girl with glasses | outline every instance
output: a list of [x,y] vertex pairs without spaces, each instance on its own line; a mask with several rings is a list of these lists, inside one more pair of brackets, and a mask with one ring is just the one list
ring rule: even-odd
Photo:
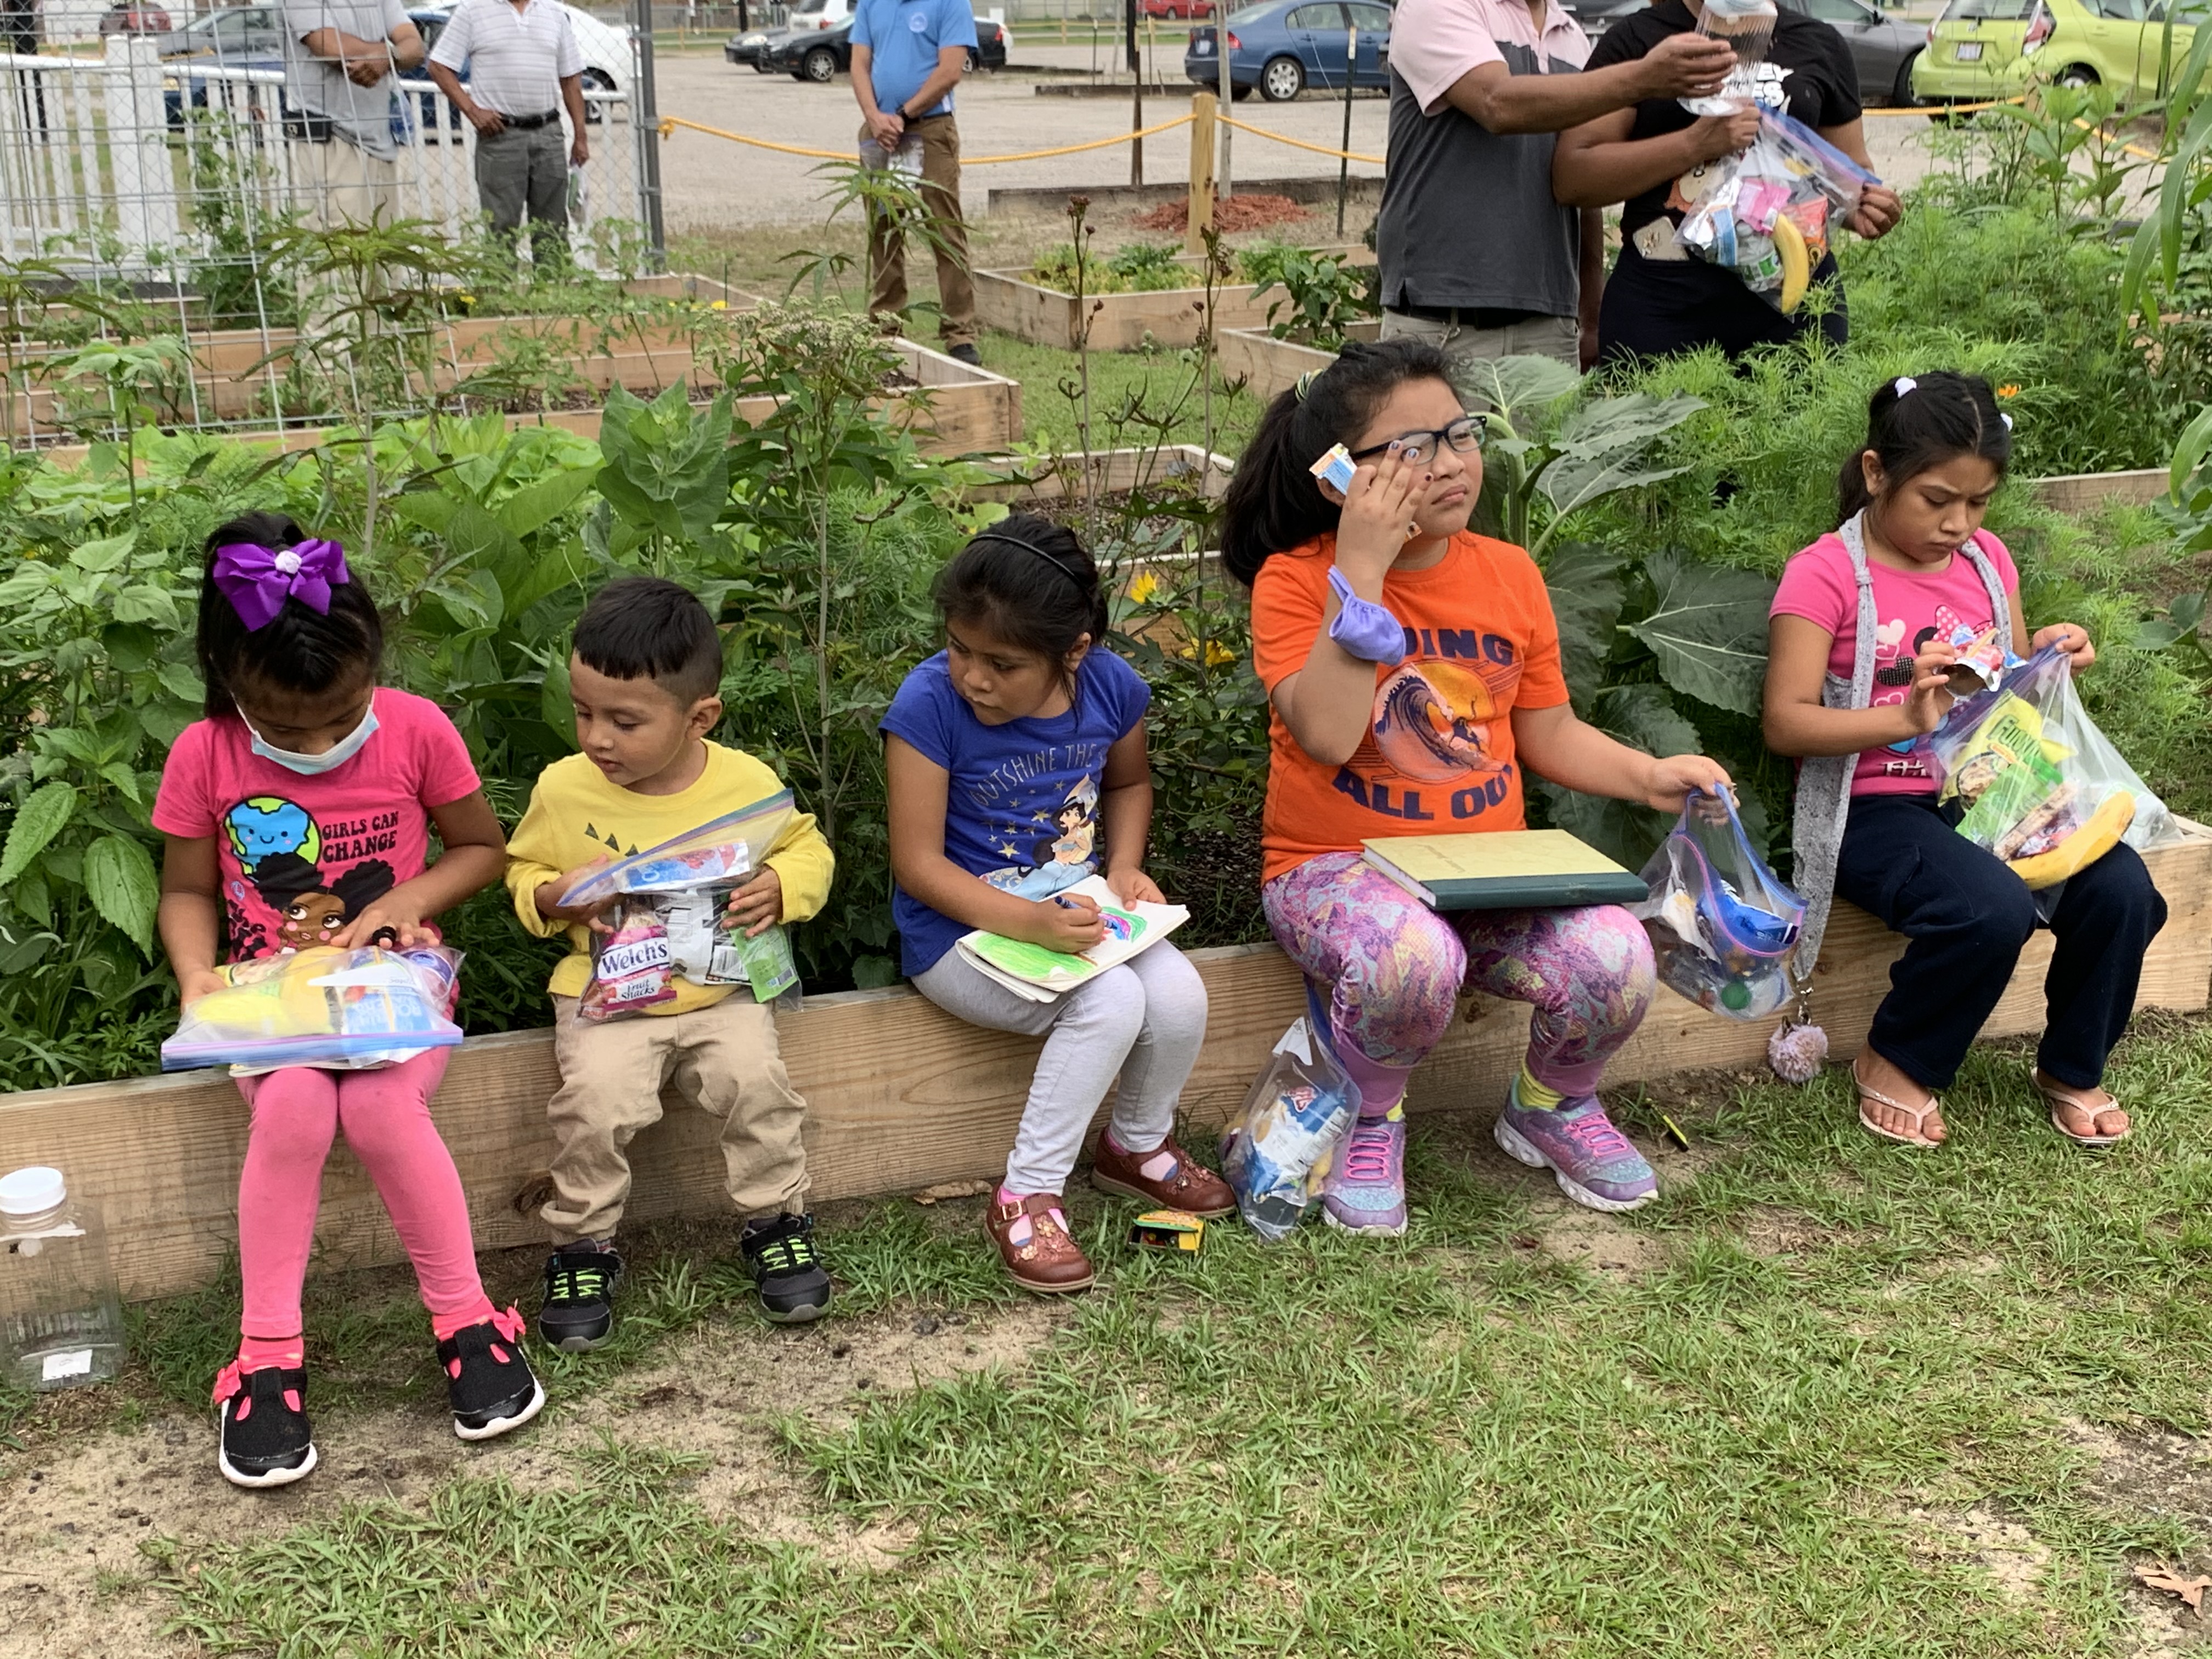
[[[1644,1018],[1655,983],[1645,930],[1619,907],[1436,914],[1361,859],[1366,838],[1524,829],[1522,767],[1564,787],[1679,811],[1689,790],[1726,787],[1723,769],[1699,755],[1657,759],[1623,745],[1578,719],[1570,707],[1554,620],[1541,575],[1526,550],[1468,531],[1482,477],[1478,426],[1463,410],[1435,346],[1404,340],[1349,347],[1332,367],[1275,398],[1237,471],[1224,501],[1223,558],[1251,592],[1256,670],[1271,698],[1271,765],[1263,827],[1263,901],[1273,933],[1304,972],[1322,1029],[1362,1091],[1362,1116],[1323,1193],[1326,1220],[1352,1232],[1396,1236],[1406,1231],[1403,1101],[1413,1068],[1443,1034],[1463,988],[1534,1004],[1529,1046],[1494,1131],[1501,1147],[1524,1164],[1551,1169],[1566,1196],[1597,1210],[1632,1210],[1657,1194],[1653,1172],[1595,1099],[1601,1069]],[[1316,478],[1313,465],[1340,443],[1357,465],[1347,489]]]

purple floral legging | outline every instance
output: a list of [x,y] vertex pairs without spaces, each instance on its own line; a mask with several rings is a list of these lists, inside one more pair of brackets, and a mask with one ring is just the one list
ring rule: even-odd
[[1261,899],[1272,932],[1328,1008],[1340,1051],[1348,1043],[1375,1065],[1410,1068],[1443,1037],[1462,988],[1534,1005],[1526,1064],[1534,1080],[1569,1097],[1594,1094],[1604,1065],[1638,1028],[1656,988],[1652,951],[1644,927],[1619,907],[1436,914],[1352,853],[1315,857],[1266,884]]

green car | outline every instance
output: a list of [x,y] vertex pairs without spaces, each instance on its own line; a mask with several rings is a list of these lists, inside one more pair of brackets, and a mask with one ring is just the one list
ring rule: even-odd
[[[1928,46],[1915,61],[1911,86],[1918,100],[1934,103],[1964,102],[2016,95],[2032,78],[2075,85],[2102,83],[2124,100],[2155,96],[2166,33],[2167,0],[1951,0],[1928,31]],[[2177,68],[2191,50],[2195,25],[2212,11],[2212,0],[2180,0],[2172,30],[2172,62]]]

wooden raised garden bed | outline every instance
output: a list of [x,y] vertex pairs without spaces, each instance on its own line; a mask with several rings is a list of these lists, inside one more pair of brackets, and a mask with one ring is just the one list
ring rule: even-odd
[[[1022,1108],[1039,1042],[963,1025],[905,988],[818,996],[778,1026],[793,1082],[810,1103],[805,1136],[817,1199],[908,1191],[943,1181],[988,1179],[1000,1173]],[[0,1096],[0,1169],[46,1162],[64,1169],[75,1190],[101,1204],[124,1294],[135,1300],[185,1291],[218,1278],[234,1252],[236,1188],[247,1120],[233,1083],[221,1072]],[[550,1030],[473,1039],[456,1053],[433,1111],[461,1170],[479,1249],[543,1243],[537,1208],[551,1149],[544,1105],[557,1083]],[[1306,1005],[1299,974],[1272,945],[1194,952],[1211,996],[1207,1041],[1182,1102],[1197,1146],[1236,1109],[1273,1044]],[[2212,831],[2191,824],[2185,840],[2147,855],[2172,916],[2145,961],[2137,1006],[2203,1009],[2212,975]],[[1455,1024],[1413,1081],[1413,1106],[1486,1109],[1502,1098],[1526,1045],[1527,1007],[1483,999]],[[1620,1087],[1687,1069],[1759,1066],[1772,1023],[1722,1020],[1663,989],[1638,1034],[1608,1068],[1608,1085]],[[715,1122],[696,1110],[675,1109],[633,1143],[635,1219],[726,1212]],[[1863,913],[1839,902],[1816,981],[1815,1007],[1839,1061],[1856,1053],[1902,943]],[[373,1188],[348,1152],[337,1152],[326,1176],[316,1240],[318,1265],[335,1269],[404,1259]],[[2051,936],[2039,933],[1985,1032],[1992,1036],[2032,1032],[2040,1024]]]
[[[1133,349],[1150,341],[1163,347],[1181,349],[1195,343],[1204,324],[1205,287],[1087,295],[1079,308],[1074,295],[1039,285],[1023,269],[975,271],[977,319],[983,325],[1033,343],[1067,349],[1078,349],[1083,312],[1091,312],[1089,346],[1100,350]],[[1266,328],[1269,307],[1285,301],[1279,288],[1261,299],[1252,284],[1232,277],[1214,290],[1215,320],[1218,329]],[[1375,257],[1364,249],[1354,249],[1353,258],[1366,262]]]
[[[1294,385],[1302,374],[1325,369],[1335,361],[1337,353],[1291,340],[1274,337],[1264,325],[1257,328],[1227,328],[1217,337],[1217,362],[1224,379],[1243,380],[1251,394],[1265,402]],[[1380,337],[1380,321],[1371,320],[1352,324],[1346,331],[1349,339],[1371,342]]]
[[[901,371],[927,394],[926,406],[909,402],[913,389],[887,391],[877,403],[892,410],[896,423],[915,432],[923,450],[941,455],[1005,452],[1024,437],[1020,383],[901,339],[889,343],[901,359]],[[580,378],[590,371],[599,391],[617,383],[648,398],[674,383],[693,380],[691,355],[687,349],[650,356],[641,353],[583,360],[572,367]],[[562,428],[596,440],[602,416],[599,409],[511,414],[506,417],[510,428],[537,425]],[[317,447],[329,440],[333,428],[297,427],[281,431],[237,430],[226,434],[288,452]],[[61,445],[44,452],[56,466],[65,468],[82,464],[88,452],[83,445]],[[775,400],[764,396],[740,398],[736,408],[740,417],[757,422],[771,411]]]

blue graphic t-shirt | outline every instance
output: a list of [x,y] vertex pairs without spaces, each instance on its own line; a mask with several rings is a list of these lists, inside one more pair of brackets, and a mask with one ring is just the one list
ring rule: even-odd
[[[1094,874],[1102,867],[1098,807],[1103,769],[1109,748],[1140,722],[1150,702],[1149,687],[1128,664],[1104,650],[1092,649],[1078,669],[1073,708],[1057,717],[1022,719],[994,726],[982,722],[953,686],[944,652],[919,665],[904,680],[879,728],[902,739],[950,774],[945,824],[945,855],[957,866],[1012,893],[1040,899]],[[911,977],[929,969],[969,929],[897,888],[893,906],[905,972]]]

